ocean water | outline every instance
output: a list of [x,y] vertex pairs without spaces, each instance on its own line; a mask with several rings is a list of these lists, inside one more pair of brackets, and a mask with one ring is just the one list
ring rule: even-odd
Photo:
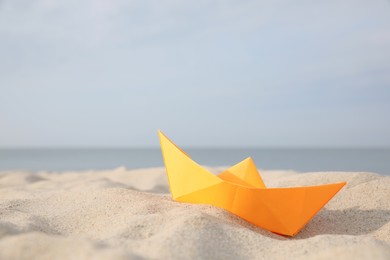
[[[311,171],[345,171],[374,172],[390,176],[390,149],[299,149],[291,148],[287,149],[227,148],[186,148],[186,152],[200,164],[211,166],[228,166],[233,165],[249,156],[253,158],[258,168],[269,170],[275,169],[292,170],[304,172]],[[0,149],[0,171],[15,170],[40,171],[94,170],[111,169],[122,166],[131,169],[163,166],[163,160],[159,148],[136,149],[131,149]]]

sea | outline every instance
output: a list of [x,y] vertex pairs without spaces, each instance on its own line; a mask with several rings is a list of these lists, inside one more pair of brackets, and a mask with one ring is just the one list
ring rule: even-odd
[[[266,170],[290,170],[302,172],[321,171],[342,171],[365,172],[373,172],[385,175],[390,175],[390,148],[362,148],[358,149],[326,148],[183,148],[191,157],[201,165],[214,166],[231,166],[248,157],[252,157],[258,168]],[[124,167],[132,169],[163,166],[163,159],[159,148],[86,148],[72,149],[68,148],[54,149],[42,149],[0,149],[0,171],[10,171],[17,170],[37,172],[44,171],[54,171],[58,172],[88,170],[103,170]]]

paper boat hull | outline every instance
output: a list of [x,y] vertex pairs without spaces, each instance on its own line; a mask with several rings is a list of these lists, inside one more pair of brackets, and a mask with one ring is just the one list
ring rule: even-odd
[[317,186],[286,188],[250,189],[224,182],[177,198],[176,201],[191,203],[210,204],[225,209],[254,224],[267,230],[280,234],[292,236],[298,233],[311,218],[344,186],[344,183],[333,184]]

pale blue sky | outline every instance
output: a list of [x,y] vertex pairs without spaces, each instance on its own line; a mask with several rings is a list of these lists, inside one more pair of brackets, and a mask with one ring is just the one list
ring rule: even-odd
[[270,1],[209,1],[159,1],[91,0],[87,1],[65,0],[61,1],[39,0],[1,0],[0,5],[0,147],[107,146],[158,146],[157,129],[161,129],[180,145],[199,146],[390,146],[390,1]]

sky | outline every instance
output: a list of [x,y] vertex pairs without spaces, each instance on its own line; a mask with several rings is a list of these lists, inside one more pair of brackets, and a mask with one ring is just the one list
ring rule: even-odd
[[181,146],[234,147],[390,147],[390,1],[381,0],[311,1],[249,0],[139,1],[131,0],[0,0],[0,147],[158,147],[157,129],[160,129]]

